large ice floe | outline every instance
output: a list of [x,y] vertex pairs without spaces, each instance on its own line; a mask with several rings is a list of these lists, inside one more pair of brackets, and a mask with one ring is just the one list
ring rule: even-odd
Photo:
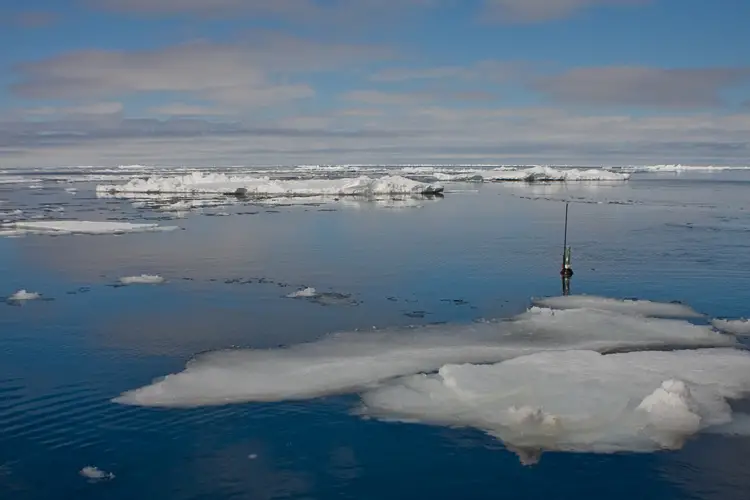
[[231,175],[220,173],[194,172],[190,174],[178,176],[156,176],[143,179],[134,179],[124,184],[116,185],[99,185],[96,192],[123,195],[148,193],[199,194],[212,194],[235,195],[253,197],[304,196],[326,195],[335,196],[370,196],[400,194],[440,194],[444,189],[440,185],[420,182],[397,175],[378,177],[361,176],[357,178],[285,180],[245,175]]
[[506,320],[333,334],[313,342],[270,350],[241,349],[210,352],[193,358],[182,371],[116,397],[114,402],[130,405],[180,408],[250,402],[296,400],[337,394],[360,393],[362,405],[357,412],[375,418],[480,429],[503,441],[527,462],[533,462],[543,450],[613,452],[626,450],[639,452],[679,448],[687,438],[703,430],[728,429],[735,433],[747,428],[747,415],[733,415],[729,402],[750,393],[750,355],[734,336],[720,333],[710,325],[695,325],[686,320],[699,314],[685,305],[642,301],[624,301],[592,296],[540,299],[525,312]]
[[65,220],[44,220],[40,221],[30,221],[16,222],[0,225],[0,236],[16,236],[28,234],[50,234],[54,235],[67,234],[87,234],[91,235],[110,234],[120,234],[138,232],[171,231],[179,228],[175,226],[162,226],[152,223],[140,224],[125,222],[99,221]]
[[532,167],[500,167],[492,169],[451,169],[447,168],[431,169],[410,169],[411,173],[420,175],[429,176],[443,182],[565,182],[588,181],[627,181],[630,177],[630,173],[620,172],[615,172],[601,168],[582,169],[568,168],[558,168],[546,166],[534,166]]

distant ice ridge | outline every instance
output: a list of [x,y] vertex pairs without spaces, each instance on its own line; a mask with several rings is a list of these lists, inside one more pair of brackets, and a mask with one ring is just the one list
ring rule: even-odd
[[526,182],[547,181],[560,181],[564,182],[581,181],[624,181],[629,179],[630,175],[626,173],[617,173],[602,169],[589,169],[585,170],[573,169],[560,169],[549,167],[539,166],[526,169],[512,170],[497,169],[482,172],[481,175],[485,181],[522,181]]
[[531,167],[498,167],[490,169],[482,169],[435,167],[410,167],[402,169],[402,172],[418,175],[429,176],[443,182],[564,182],[587,181],[627,181],[630,177],[630,173],[615,172],[601,168],[582,169],[572,168],[558,168],[547,166],[533,166]]
[[43,220],[45,221],[17,222],[0,225],[0,236],[15,236],[27,234],[50,234],[54,235],[67,234],[118,234],[138,232],[169,231],[179,229],[175,226],[161,226],[157,224],[139,224],[124,222],[67,220]]
[[194,172],[183,176],[152,177],[145,179],[134,179],[122,185],[100,185],[96,187],[97,193],[135,194],[142,193],[221,194],[265,197],[274,196],[309,196],[313,195],[364,196],[399,194],[435,194],[443,192],[443,186],[419,182],[399,176],[387,176],[376,178],[362,176],[355,178],[331,179],[277,180],[266,177],[258,177],[243,175],[230,175],[219,173]]
[[617,170],[629,172],[651,172],[655,173],[664,172],[664,173],[671,172],[712,172],[730,170],[743,170],[750,169],[750,166],[733,166],[693,165],[669,164],[665,164],[661,165],[629,166],[616,167]]

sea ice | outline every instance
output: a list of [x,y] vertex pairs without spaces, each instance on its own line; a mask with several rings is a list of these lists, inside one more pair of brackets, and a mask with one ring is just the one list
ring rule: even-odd
[[114,474],[110,472],[106,472],[101,470],[96,467],[92,466],[86,466],[81,469],[80,475],[91,480],[110,480],[115,478]]
[[264,197],[289,196],[332,195],[345,196],[369,196],[399,194],[435,194],[443,191],[442,186],[418,182],[401,176],[387,176],[376,178],[365,176],[354,178],[290,180],[275,180],[268,177],[257,177],[245,175],[230,175],[219,173],[194,172],[183,176],[152,177],[145,179],[134,179],[122,185],[99,185],[96,189],[97,193],[129,195],[144,193],[219,194]]
[[625,300],[611,298],[583,295],[571,295],[537,299],[532,300],[534,304],[543,307],[555,309],[579,309],[584,308],[602,310],[653,317],[670,318],[696,318],[704,316],[687,306],[677,303],[663,303],[646,300],[624,299]]
[[46,220],[33,222],[25,221],[0,225],[0,235],[16,235],[24,233],[31,234],[116,234],[136,232],[169,231],[179,229],[175,226],[161,226],[157,224],[138,224],[126,222],[66,220]]
[[166,280],[164,278],[158,275],[154,275],[142,274],[143,275],[123,277],[119,279],[120,283],[128,285],[131,284],[159,284],[164,282]]
[[510,169],[504,168],[489,170],[479,171],[479,173],[484,180],[493,182],[508,181],[520,181],[527,182],[550,181],[566,182],[579,181],[625,181],[630,178],[630,174],[613,172],[599,168],[583,170],[575,169],[561,169],[544,166],[536,166],[531,168],[519,169]]
[[21,289],[16,292],[7,299],[9,301],[18,302],[34,300],[41,298],[41,294],[34,292],[29,292],[25,289]]
[[635,352],[607,355],[589,351],[562,351],[537,353],[490,365],[445,365],[435,375],[414,375],[392,381],[363,394],[364,412],[373,416],[442,425],[475,427],[489,433],[515,449],[578,451],[591,452],[648,451],[679,448],[687,437],[707,427],[724,425],[732,421],[732,411],[727,401],[750,393],[750,353],[734,349],[702,349],[665,352]]
[[433,325],[425,327],[335,334],[314,342],[269,350],[242,349],[219,351],[200,355],[188,363],[184,371],[156,380],[150,385],[124,393],[115,400],[120,403],[146,406],[187,407],[255,401],[275,401],[311,398],[331,394],[355,392],[395,377],[438,370],[445,364],[472,363],[492,363],[539,352],[578,349],[606,352],[637,349],[673,347],[725,347],[738,345],[737,338],[716,332],[711,326],[697,326],[682,320],[653,318],[604,310],[584,309],[556,310],[534,307],[509,320],[461,325]]
[[317,294],[316,288],[308,287],[303,289],[291,293],[286,296],[288,298],[306,298],[315,297]]
[[731,320],[723,319],[715,319],[711,322],[713,326],[722,331],[736,335],[746,336],[750,334],[750,320],[746,319]]

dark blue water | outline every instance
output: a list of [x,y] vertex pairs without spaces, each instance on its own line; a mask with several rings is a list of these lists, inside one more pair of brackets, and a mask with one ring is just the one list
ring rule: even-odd
[[[0,498],[19,499],[220,499],[331,498],[534,499],[539,498],[746,499],[750,481],[742,460],[750,451],[750,438],[700,435],[678,451],[647,454],[546,453],[537,465],[525,466],[497,440],[478,431],[366,420],[351,413],[358,396],[329,397],[311,401],[235,405],[182,410],[120,406],[109,399],[180,369],[195,353],[237,346],[263,348],[309,341],[333,331],[506,317],[526,309],[532,296],[558,295],[563,199],[572,199],[569,240],[574,258],[573,292],[684,302],[713,317],[738,317],[750,315],[750,177],[741,173],[685,176],[637,176],[627,184],[550,186],[506,185],[457,185],[443,199],[421,201],[421,208],[394,209],[363,203],[358,206],[226,207],[228,218],[197,214],[164,223],[181,225],[184,231],[122,235],[0,238],[1,295],[25,288],[52,299],[0,307]],[[85,186],[73,197],[54,184],[33,192],[4,186],[2,210],[39,211],[42,204],[63,204],[66,218],[157,218],[165,215],[118,200],[97,200]],[[357,303],[327,305],[284,297],[304,285],[351,296]],[[168,280],[164,285],[114,287],[120,276],[156,272]],[[87,464],[115,474],[112,481],[88,481],[78,473]]]

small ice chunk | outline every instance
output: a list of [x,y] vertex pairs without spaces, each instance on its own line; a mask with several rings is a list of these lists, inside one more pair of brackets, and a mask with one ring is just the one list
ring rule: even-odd
[[307,298],[316,297],[317,293],[316,289],[312,287],[308,287],[303,289],[293,292],[287,295],[287,298]]
[[122,277],[118,280],[123,284],[129,285],[130,284],[159,284],[164,282],[165,280],[162,276],[158,275],[140,274],[142,275]]
[[9,301],[20,302],[25,301],[36,300],[41,298],[41,294],[34,292],[29,292],[25,289],[21,289],[16,292],[8,298]]
[[746,319],[731,320],[723,319],[714,319],[711,323],[716,329],[735,335],[746,336],[750,335],[750,320]]
[[94,466],[84,466],[79,473],[82,476],[88,479],[96,481],[107,480],[111,480],[115,478],[115,476],[113,473],[104,471]]

